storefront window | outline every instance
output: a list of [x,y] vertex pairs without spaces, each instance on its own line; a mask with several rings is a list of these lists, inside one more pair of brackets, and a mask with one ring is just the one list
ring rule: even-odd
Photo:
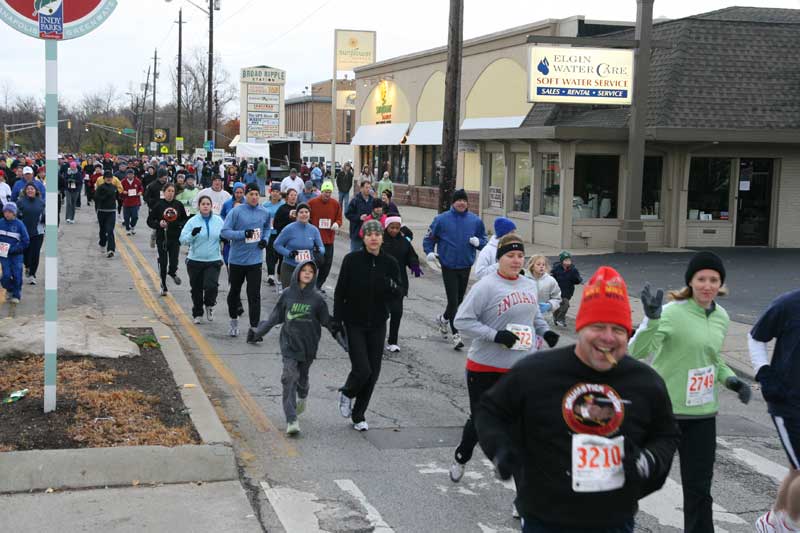
[[440,177],[439,168],[441,161],[441,146],[437,145],[427,145],[419,147],[422,152],[422,173],[421,186],[438,186]]
[[653,156],[644,158],[641,220],[661,220],[661,197],[662,175],[663,161],[662,157]]
[[543,153],[541,156],[541,207],[540,211],[542,215],[559,216],[560,176],[560,172],[559,157],[558,153]]
[[503,208],[504,198],[505,170],[503,152],[492,152],[488,154],[490,159],[490,171],[489,200],[488,207],[493,208]]
[[363,165],[369,167],[373,174],[375,180],[380,180],[384,172],[389,171],[390,179],[395,183],[400,183],[404,184],[408,182],[408,146],[404,145],[392,145],[390,146],[369,146],[361,147]]
[[689,182],[687,219],[705,221],[714,220],[729,220],[729,204],[730,182],[732,166],[732,160],[724,158],[706,158],[700,157],[691,159]]
[[617,210],[619,175],[619,155],[577,155],[575,159],[575,171],[573,203],[573,220],[589,218],[594,219],[612,219],[617,217]]
[[531,188],[531,176],[530,157],[526,154],[514,153],[515,164],[514,187],[513,185],[514,195],[514,200],[513,211],[526,212],[530,212]]

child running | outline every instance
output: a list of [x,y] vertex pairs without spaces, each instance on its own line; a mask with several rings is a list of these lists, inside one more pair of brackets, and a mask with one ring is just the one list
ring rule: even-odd
[[3,205],[3,216],[0,220],[0,267],[2,271],[1,285],[10,295],[9,303],[16,304],[20,303],[23,278],[23,253],[29,245],[29,235],[24,224],[16,218],[17,214],[17,205],[13,202],[8,202]]
[[566,250],[559,253],[559,262],[552,269],[551,274],[558,283],[561,291],[561,303],[559,307],[553,311],[554,325],[567,328],[566,318],[568,310],[570,306],[570,300],[574,294],[575,286],[582,283],[582,279],[578,270],[573,263],[571,254]]
[[256,328],[249,328],[247,336],[247,343],[260,342],[269,331],[277,325],[282,324],[279,341],[283,362],[281,381],[283,388],[283,406],[287,424],[286,434],[292,436],[299,434],[300,427],[296,417],[306,409],[309,390],[309,369],[316,356],[323,326],[330,329],[330,321],[328,307],[322,295],[316,289],[317,268],[313,262],[305,261],[298,264],[295,269],[289,287],[282,292],[268,320],[260,322]]
[[528,264],[528,271],[537,288],[537,299],[540,311],[543,316],[558,309],[561,303],[561,290],[556,280],[548,273],[549,265],[546,255],[535,255],[530,260]]

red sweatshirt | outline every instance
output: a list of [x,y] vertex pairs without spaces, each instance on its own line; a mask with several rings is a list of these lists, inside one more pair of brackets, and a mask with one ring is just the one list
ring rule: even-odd
[[332,198],[325,202],[322,196],[318,196],[308,202],[311,211],[310,222],[319,229],[322,241],[326,246],[334,243],[335,237],[335,231],[330,229],[331,225],[335,223],[342,226],[342,210],[338,201]]
[[125,207],[141,206],[141,197],[144,191],[141,181],[135,177],[131,182],[126,178],[120,181],[124,192],[121,193],[123,205]]

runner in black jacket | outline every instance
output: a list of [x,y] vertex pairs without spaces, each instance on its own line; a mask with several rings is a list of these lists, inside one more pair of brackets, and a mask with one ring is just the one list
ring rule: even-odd
[[400,269],[395,259],[381,251],[383,229],[378,221],[370,221],[364,224],[364,249],[347,254],[343,260],[334,295],[334,319],[332,323],[333,332],[340,330],[343,325],[346,330],[352,369],[345,384],[340,390],[339,404],[340,414],[346,418],[351,417],[355,430],[364,431],[368,430],[365,413],[380,373],[389,303],[403,292],[399,283]]
[[516,505],[523,518],[523,531],[559,532],[578,527],[583,532],[598,531],[633,532],[638,500],[661,488],[667,478],[679,438],[679,432],[664,382],[654,370],[626,355],[628,338],[632,328],[629,302],[624,282],[617,272],[607,267],[601,267],[586,287],[576,322],[579,338],[578,343],[523,359],[483,396],[475,421],[481,445],[503,479],[514,475],[518,490]]
[[180,245],[180,235],[183,227],[188,219],[185,209],[182,203],[175,199],[176,185],[168,182],[163,189],[164,199],[158,201],[149,212],[147,221],[148,225],[156,231],[156,239],[161,282],[161,295],[165,296],[167,292],[166,277],[170,276],[176,285],[181,285],[181,280],[177,274]]
[[399,328],[403,313],[403,300],[408,295],[409,283],[406,268],[410,269],[416,277],[423,276],[418,257],[412,245],[401,233],[402,221],[399,216],[390,216],[385,219],[385,230],[383,240],[382,251],[393,257],[398,263],[399,267],[401,294],[390,302],[390,323],[386,349],[390,352],[395,353],[399,352],[398,340]]

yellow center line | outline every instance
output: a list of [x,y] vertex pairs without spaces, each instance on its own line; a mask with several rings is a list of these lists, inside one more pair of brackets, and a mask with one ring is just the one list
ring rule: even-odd
[[[266,415],[263,410],[222,360],[211,345],[171,295],[155,301],[149,291],[140,273],[131,262],[125,261],[133,276],[140,293],[147,292],[147,297],[142,296],[146,304],[148,297],[156,307],[161,308],[158,301],[163,302],[182,326],[176,333],[187,332],[200,352],[216,371],[229,387],[245,412],[259,431],[275,434],[284,454],[290,457],[297,457],[299,454],[295,447],[289,442]],[[127,247],[137,257],[144,271],[148,273],[155,286],[160,287],[160,278],[129,237],[118,231],[117,236],[117,242],[121,244],[121,248],[126,250],[123,256],[127,254]],[[155,313],[161,318],[167,315],[162,310]],[[142,287],[136,282],[137,276],[141,283]]]

